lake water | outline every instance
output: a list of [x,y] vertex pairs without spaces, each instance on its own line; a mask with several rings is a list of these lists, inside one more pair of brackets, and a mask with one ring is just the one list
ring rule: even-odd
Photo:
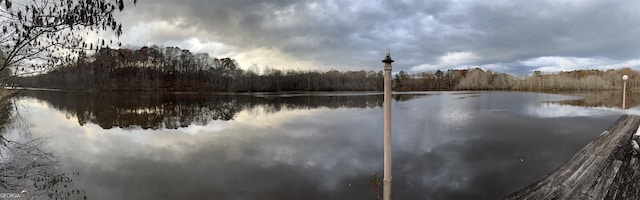
[[[36,91],[22,91],[21,95],[1,104],[0,122],[3,135],[0,186],[28,189],[32,196],[87,199],[375,199],[375,189],[370,180],[375,173],[382,181],[383,153],[382,93],[310,93],[231,95],[218,94],[117,92],[95,93]],[[622,115],[615,98],[592,100],[596,97],[616,95],[593,94],[582,100],[579,96],[515,92],[428,92],[396,94],[392,103],[393,195],[395,199],[498,199],[531,183],[554,170]],[[636,108],[629,113],[640,113]]]

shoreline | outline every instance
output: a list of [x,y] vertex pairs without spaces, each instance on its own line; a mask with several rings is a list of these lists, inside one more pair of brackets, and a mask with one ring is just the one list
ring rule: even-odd
[[4,101],[10,98],[15,96],[19,93],[18,90],[14,90],[6,89],[4,90],[3,90],[1,95],[0,97],[0,101]]
[[[39,87],[16,87],[12,89],[4,89],[7,90],[26,90],[49,91],[58,91],[81,92],[176,92],[199,93],[231,93],[235,94],[252,93],[294,93],[317,92],[377,92],[382,93],[382,90],[284,90],[276,91],[278,90],[270,91],[242,91],[244,90],[236,91],[208,90],[194,90],[148,89],[87,89],[53,88]],[[621,91],[623,88],[617,88],[613,89],[563,89],[541,90],[511,89],[479,89],[475,90],[471,89],[438,90],[409,90],[395,89],[391,92],[471,92],[494,91],[530,92],[539,93],[556,93],[589,92],[612,91]],[[636,91],[640,92],[640,88],[628,88],[627,91]]]

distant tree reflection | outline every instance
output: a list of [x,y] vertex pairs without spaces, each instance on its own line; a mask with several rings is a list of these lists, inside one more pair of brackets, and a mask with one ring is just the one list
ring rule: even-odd
[[[69,116],[77,116],[79,124],[94,123],[105,129],[109,129],[114,127],[127,128],[158,129],[162,128],[175,129],[193,124],[204,125],[213,120],[233,120],[237,113],[248,109],[261,108],[268,113],[274,113],[286,109],[311,109],[324,107],[329,108],[370,108],[381,107],[383,102],[382,96],[377,94],[361,95],[290,94],[286,95],[257,94],[251,95],[228,95],[181,93],[131,92],[74,92],[52,91],[21,91],[22,96],[31,97],[47,102],[52,107],[65,113]],[[398,95],[394,100],[401,101],[409,100],[422,95],[416,94]]]
[[79,176],[79,173],[69,173],[64,171],[60,165],[58,157],[53,153],[43,149],[47,139],[39,138],[34,138],[29,129],[31,124],[20,116],[17,108],[9,101],[0,102],[0,188],[7,190],[18,191],[27,190],[31,199],[78,199],[85,196],[86,191],[74,188],[72,176]]
[[[569,100],[553,102],[563,105],[569,105],[587,107],[597,107],[622,108],[622,97],[623,95],[621,90],[615,90],[613,91],[598,91],[578,93],[572,94],[583,98],[573,100]],[[640,105],[640,92],[638,91],[631,90],[627,92],[626,104],[628,108],[636,107]]]

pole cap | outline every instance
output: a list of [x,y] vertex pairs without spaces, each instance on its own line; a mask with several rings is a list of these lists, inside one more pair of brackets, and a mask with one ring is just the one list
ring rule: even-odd
[[389,63],[389,64],[395,61],[391,59],[390,54],[390,49],[387,49],[385,59],[381,61],[384,63]]

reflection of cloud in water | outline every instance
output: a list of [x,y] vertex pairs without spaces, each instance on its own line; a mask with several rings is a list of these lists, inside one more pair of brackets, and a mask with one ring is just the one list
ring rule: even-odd
[[610,115],[618,113],[622,113],[620,109],[611,108],[607,107],[582,107],[578,106],[566,105],[555,103],[547,102],[545,103],[541,103],[537,105],[531,105],[525,110],[526,114],[532,116],[540,118],[548,118],[571,117],[589,117]]
[[7,191],[7,190],[28,191],[29,198],[36,199],[79,199],[85,195],[85,191],[72,185],[74,178],[80,174],[67,172],[64,166],[60,161],[57,152],[46,150],[49,139],[45,136],[34,136],[31,131],[32,123],[23,116],[22,107],[18,106],[14,107],[13,101],[9,100],[0,101],[0,190]]
[[[263,107],[257,107],[248,110],[244,110],[240,112],[236,115],[235,122],[240,123],[239,125],[246,125],[269,128],[270,127],[278,127],[284,124],[290,123],[293,120],[297,118],[309,117],[315,114],[313,112],[309,112],[305,110],[295,109],[289,109],[285,108],[277,112],[272,112],[268,111]],[[329,108],[317,108],[313,111],[329,111]],[[319,119],[316,123],[324,124],[323,120]]]
[[[232,121],[212,120],[205,124],[171,129],[150,130],[113,128],[105,130],[101,126],[89,123],[79,126],[74,119],[67,119],[63,113],[50,108],[34,107],[30,116],[37,124],[33,134],[55,136],[49,146],[61,153],[67,164],[85,175],[79,182],[87,187],[89,198],[124,199],[194,198],[245,199],[373,199],[373,189],[367,180],[377,171],[382,178],[382,109],[378,107],[328,107],[318,102],[311,107],[301,102],[301,108],[283,106],[275,111],[268,110],[272,104],[260,104],[236,113]],[[576,118],[552,119],[533,118],[523,114],[525,106],[540,102],[532,97],[547,100],[546,95],[523,93],[481,93],[478,97],[461,99],[446,92],[421,98],[393,103],[394,196],[398,199],[459,199],[498,198],[536,179],[555,168],[589,140],[589,136],[597,134],[614,119]],[[539,144],[545,144],[547,148],[539,150]],[[486,112],[504,109],[506,112]],[[278,98],[268,100],[276,103]]]
[[[358,130],[347,131],[351,124],[336,123],[317,121],[320,118],[366,125],[370,117],[362,117],[360,112],[354,112],[350,109],[333,109],[323,108],[310,110],[284,110],[274,113],[257,113],[251,114],[246,111],[239,113],[236,121],[224,121],[214,120],[203,126],[193,126],[171,130],[146,131],[141,129],[129,129],[113,128],[106,131],[96,124],[86,124],[80,127],[61,113],[51,109],[33,109],[29,116],[33,119],[47,118],[46,123],[38,123],[39,128],[34,129],[38,135],[55,135],[55,139],[49,146],[62,152],[67,160],[81,167],[82,174],[88,174],[84,181],[108,185],[98,186],[108,188],[112,191],[117,191],[124,185],[116,184],[118,178],[129,177],[134,180],[154,179],[144,174],[128,174],[131,172],[167,170],[174,172],[182,169],[171,167],[183,162],[193,166],[207,167],[207,169],[196,168],[191,172],[183,175],[201,174],[199,182],[210,187],[227,188],[228,194],[239,195],[238,187],[257,193],[252,197],[269,194],[269,188],[273,189],[280,184],[308,184],[314,189],[318,183],[321,190],[336,187],[349,176],[360,176],[362,189],[369,188],[366,177],[376,172],[378,160],[377,156],[361,157],[364,151],[381,149],[381,142],[370,134],[376,134],[375,126],[362,127]],[[267,180],[264,173],[273,173],[276,186],[263,189],[251,188],[257,185],[243,182],[254,180],[258,182]],[[224,179],[235,178],[243,185],[232,184],[227,186]],[[167,174],[159,176],[165,179],[188,181]],[[198,188],[176,187],[180,190],[198,190]],[[215,174],[205,175],[219,170],[225,174]],[[51,134],[51,130],[68,130]],[[366,114],[365,116],[377,116],[378,114]],[[291,176],[294,180],[280,176]],[[369,108],[367,112],[377,111]],[[93,188],[95,192],[103,189]],[[144,187],[135,185],[145,191]],[[273,170],[284,170],[279,173]],[[147,188],[149,192],[155,189]],[[249,174],[246,170],[254,171]]]
[[464,127],[468,124],[471,119],[472,121],[476,110],[473,107],[472,102],[475,100],[461,99],[453,99],[458,98],[450,94],[442,94],[444,95],[439,95],[440,99],[441,106],[439,106],[438,117],[437,119],[442,123],[449,129],[453,128],[455,129],[459,128]]

